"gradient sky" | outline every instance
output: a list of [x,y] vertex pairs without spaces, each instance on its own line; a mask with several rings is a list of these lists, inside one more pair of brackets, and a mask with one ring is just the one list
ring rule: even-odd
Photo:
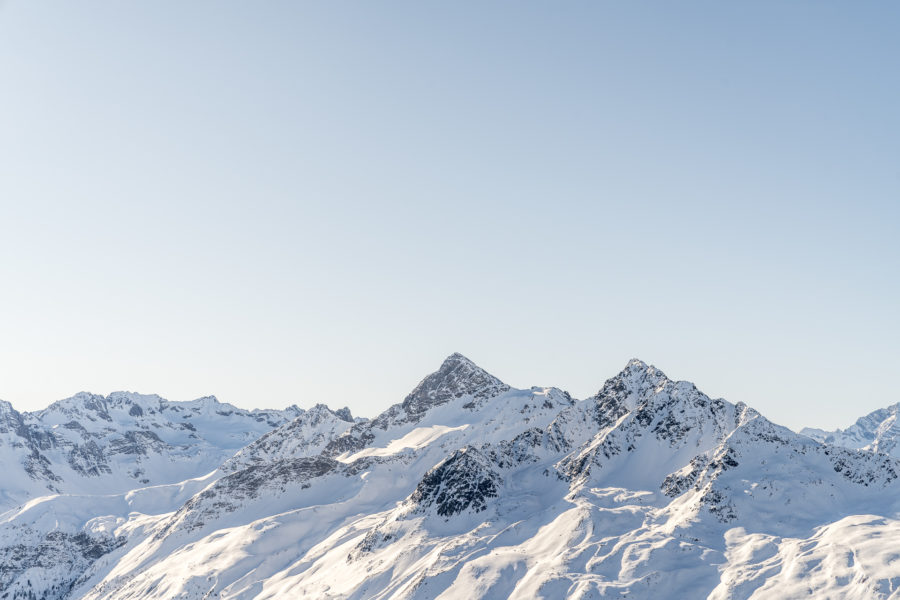
[[448,354],[459,351],[514,386],[555,385],[586,398],[635,355],[715,396],[748,403],[785,426],[843,427],[868,411],[900,401],[896,383],[900,352],[900,3],[755,2],[751,3],[453,2],[85,2],[7,0],[0,10],[0,397],[30,411],[80,391],[133,390],[181,401],[208,394],[247,408],[326,402],[370,417],[401,398]]

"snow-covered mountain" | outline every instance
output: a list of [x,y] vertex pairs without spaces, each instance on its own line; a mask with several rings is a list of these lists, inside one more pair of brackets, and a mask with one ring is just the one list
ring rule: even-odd
[[139,487],[178,482],[213,472],[237,451],[262,435],[302,414],[295,405],[285,410],[246,410],[221,402],[211,396],[187,402],[171,402],[157,396],[115,391],[107,397],[83,392],[36,412],[19,413],[7,402],[0,401],[0,463],[4,469],[3,485],[0,489],[0,512],[32,498],[52,493],[107,494],[122,493]]
[[317,406],[258,439],[206,477],[101,497],[58,495],[37,499],[0,517],[0,596],[108,599],[137,598],[745,598],[900,598],[900,461],[886,455],[825,444],[771,423],[750,407],[707,397],[691,383],[672,381],[654,367],[634,359],[593,396],[579,402],[555,387],[512,388],[456,353],[401,401],[370,421],[356,421],[347,413]]
[[822,442],[855,449],[862,449],[889,454],[896,457],[900,457],[900,422],[898,422],[898,412],[900,412],[900,403],[875,411],[858,419],[853,425],[844,430],[828,431],[812,428],[803,428],[800,433]]
[[358,423],[364,423],[367,419],[354,419],[347,408],[333,410],[323,404],[317,404],[288,423],[267,433],[240,451],[222,465],[221,470],[225,472],[234,472],[248,467],[266,465],[278,460],[315,456],[319,454],[336,438]]

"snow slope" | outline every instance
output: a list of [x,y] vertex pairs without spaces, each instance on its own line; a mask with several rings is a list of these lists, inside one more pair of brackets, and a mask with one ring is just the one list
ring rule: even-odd
[[[68,598],[89,567],[109,566],[187,501],[237,466],[278,456],[317,454],[326,444],[356,422],[347,409],[333,411],[321,404],[307,411],[294,406],[282,411],[238,409],[211,397],[184,403],[170,402],[157,397],[117,392],[107,397],[80,394],[35,413],[18,413],[7,403],[0,403],[0,460],[5,470],[1,492],[8,510],[0,515],[0,598]],[[93,460],[88,469],[81,460],[88,456]]]
[[672,381],[656,368],[634,359],[592,397],[578,402],[557,388],[513,389],[459,355],[452,355],[404,400],[370,421],[353,423],[323,408],[296,433],[319,432],[297,442],[288,424],[241,452],[194,494],[169,512],[137,513],[89,540],[104,545],[102,557],[71,568],[84,568],[63,598],[597,598],[900,598],[900,538],[897,534],[900,462],[889,456],[824,444],[773,424],[749,407],[707,397],[690,383]]

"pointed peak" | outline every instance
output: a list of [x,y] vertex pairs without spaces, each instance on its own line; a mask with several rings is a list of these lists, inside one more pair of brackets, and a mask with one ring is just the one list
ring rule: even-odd
[[349,407],[345,407],[335,410],[334,414],[344,421],[351,423],[355,422]]
[[668,380],[665,374],[660,370],[651,364],[645,362],[638,358],[631,358],[621,372],[620,371],[619,376],[626,375],[642,374],[654,380]]
[[462,383],[473,381],[477,382],[482,380],[501,385],[504,385],[501,381],[480,367],[470,359],[459,353],[453,353],[443,361],[438,370],[429,375],[422,383],[431,380],[450,378]]
[[6,433],[12,430],[16,430],[22,421],[22,416],[13,408],[12,404],[6,401],[0,400],[0,433]]
[[448,368],[452,368],[455,366],[459,366],[463,365],[471,368],[480,369],[475,363],[460,353],[456,352],[448,356],[443,362],[441,366],[441,370]]
[[443,404],[453,399],[469,396],[481,400],[491,398],[510,389],[507,385],[478,366],[460,353],[454,353],[445,359],[438,370],[424,378],[401,404],[410,416],[422,415],[429,407]]
[[604,398],[613,399],[625,406],[630,410],[634,408],[635,403],[638,397],[648,390],[654,389],[669,381],[665,374],[654,366],[650,365],[639,359],[633,358],[626,365],[622,371],[612,378],[608,379],[594,397],[598,399]]
[[320,418],[330,416],[337,416],[336,411],[332,410],[329,406],[323,403],[317,403],[310,408],[304,411],[301,416],[308,419]]
[[318,403],[307,410],[299,409],[300,413],[293,421],[315,421],[332,417],[350,423],[354,423],[355,421],[349,408],[345,407],[338,409],[333,409],[323,403]]
[[454,378],[466,381],[485,380],[493,384],[504,385],[501,381],[480,367],[475,363],[460,353],[453,353],[444,360],[439,370],[428,377],[453,374]]
[[300,413],[290,421],[293,424],[311,424],[316,425],[323,422],[329,422],[335,420],[345,420],[337,412],[333,410],[327,405],[323,403],[317,403],[307,409],[300,409]]

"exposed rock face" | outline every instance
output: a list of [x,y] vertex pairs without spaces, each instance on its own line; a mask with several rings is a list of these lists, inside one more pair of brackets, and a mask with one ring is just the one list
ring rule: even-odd
[[427,473],[409,499],[421,511],[433,506],[439,516],[448,517],[466,511],[480,512],[485,510],[489,500],[498,496],[501,483],[500,475],[493,469],[490,461],[475,448],[467,447],[455,452]]
[[[8,545],[0,546],[0,590],[5,590],[6,598],[40,598],[48,600],[56,600],[70,597],[70,593],[81,574],[100,558],[124,544],[126,539],[107,536],[92,536],[84,532],[68,533],[56,530],[44,533],[27,529],[19,532],[19,540]],[[34,574],[35,581],[31,583],[30,573]]]
[[418,419],[429,409],[457,398],[470,397],[475,401],[487,400],[509,390],[509,386],[480,368],[461,354],[454,353],[445,360],[438,371],[429,375],[404,399],[401,406],[410,420]]

